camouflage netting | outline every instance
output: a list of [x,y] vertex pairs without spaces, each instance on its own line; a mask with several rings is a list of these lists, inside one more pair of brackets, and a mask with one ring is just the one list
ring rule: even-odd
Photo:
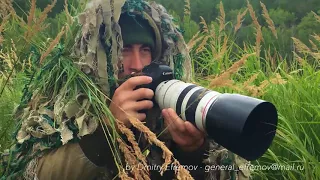
[[[84,92],[83,87],[76,83],[70,83],[72,77],[64,76],[58,79],[52,79],[47,82],[40,81],[44,76],[53,78],[60,77],[52,73],[58,61],[62,67],[74,66],[92,80],[106,96],[110,97],[118,83],[118,66],[121,61],[122,40],[120,27],[118,21],[121,13],[140,14],[147,19],[154,28],[157,35],[156,44],[161,47],[153,61],[169,65],[174,71],[175,78],[188,82],[191,78],[191,62],[186,45],[179,30],[173,23],[173,19],[167,12],[164,7],[154,2],[150,3],[140,0],[93,0],[87,4],[85,11],[78,16],[78,22],[81,26],[73,48],[72,54],[63,54],[63,45],[58,46],[52,53],[51,57],[46,59],[45,65],[40,72],[36,72],[24,91],[24,96],[15,116],[18,123],[17,130],[15,134],[15,144],[8,153],[12,160],[8,162],[3,160],[4,165],[7,169],[2,179],[16,178],[23,176],[27,179],[35,178],[32,170],[36,165],[36,157],[40,156],[47,150],[57,148],[69,142],[78,142],[80,138],[95,131],[101,117],[92,110],[92,100],[88,92]],[[225,164],[230,164],[228,153],[222,147],[220,151],[212,151],[205,163],[210,164],[215,164],[217,158],[225,160]],[[37,50],[33,50],[33,58],[35,62],[39,61],[40,56]],[[68,69],[56,70],[56,73],[66,73]],[[212,150],[219,147],[212,141]],[[230,176],[235,177],[231,172],[220,176]],[[101,96],[102,102],[107,102],[107,97]],[[242,171],[244,177],[249,177],[248,172]],[[41,84],[47,83],[48,87],[37,87]],[[236,162],[241,164],[241,160],[235,155]],[[77,80],[75,71],[73,79]],[[208,174],[212,177],[217,175]]]

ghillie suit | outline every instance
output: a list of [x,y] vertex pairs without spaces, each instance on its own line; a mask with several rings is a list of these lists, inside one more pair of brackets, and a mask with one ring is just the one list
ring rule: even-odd
[[[117,78],[121,61],[121,54],[123,43],[119,22],[120,14],[125,13],[132,15],[139,15],[148,20],[155,32],[157,49],[153,54],[153,61],[169,65],[174,71],[175,78],[187,82],[191,80],[191,63],[185,43],[181,34],[164,8],[160,5],[139,0],[98,0],[88,3],[84,12],[78,16],[78,21],[81,25],[71,53],[66,46],[59,44],[45,61],[40,71],[35,73],[30,82],[26,87],[21,104],[17,109],[16,118],[18,122],[17,130],[15,134],[15,145],[10,150],[3,163],[5,169],[2,179],[109,179],[116,177],[123,179],[158,179],[162,178],[171,179],[175,178],[184,179],[210,179],[249,179],[249,173],[246,169],[237,170],[238,166],[245,165],[246,161],[208,139],[198,151],[190,153],[184,152],[177,147],[164,127],[160,109],[155,107],[147,112],[146,125],[133,118],[128,118],[134,127],[127,129],[123,124],[115,120],[108,108],[112,96],[116,88],[123,81]],[[184,168],[177,168],[179,164],[199,166],[197,170],[188,171]],[[36,48],[32,50],[34,62],[38,62],[40,57]],[[223,165],[231,167],[224,170],[215,170],[211,168],[216,165]]]

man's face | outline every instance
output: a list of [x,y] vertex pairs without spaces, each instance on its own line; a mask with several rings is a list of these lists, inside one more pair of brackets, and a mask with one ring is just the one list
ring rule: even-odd
[[122,78],[126,76],[127,75],[129,75],[134,72],[138,72],[142,70],[143,68],[151,63],[152,57],[151,52],[151,48],[145,45],[141,44],[131,44],[133,45],[128,45],[124,46],[124,48],[122,52],[123,60],[123,73],[122,71],[119,75],[119,78]]

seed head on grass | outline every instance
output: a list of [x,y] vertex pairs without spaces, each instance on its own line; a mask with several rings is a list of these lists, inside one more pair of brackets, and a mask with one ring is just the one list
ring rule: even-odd
[[[47,18],[49,12],[51,12],[53,8],[56,4],[57,0],[53,0],[52,4],[47,5],[47,6],[41,13],[38,19],[35,19],[36,0],[32,0],[30,9],[29,14],[27,18],[27,30],[25,34],[25,39],[28,41],[30,41],[33,36],[45,29],[49,25],[45,25],[44,22]],[[24,22],[23,19],[22,21]]]
[[256,47],[256,51],[257,57],[260,57],[260,45],[263,40],[262,32],[261,29],[261,25],[259,23],[252,6],[249,2],[248,0],[247,0],[247,4],[250,14],[251,17],[253,21],[254,27],[255,25],[256,35],[256,41],[255,45]]
[[277,32],[273,21],[270,17],[267,9],[265,5],[261,2],[260,3],[260,4],[263,9],[263,14],[262,14],[265,19],[267,23],[269,28],[273,34],[276,38],[277,39],[278,39]]
[[273,84],[286,84],[287,82],[287,81],[283,79],[279,73],[276,73],[276,76],[274,78],[270,79],[270,82]]
[[310,48],[301,41],[298,39],[294,37],[292,37],[294,43],[298,51],[298,52],[305,53],[311,52]]
[[238,12],[237,19],[237,23],[234,28],[234,33],[235,33],[241,28],[243,20],[244,20],[244,16],[247,14],[248,8],[246,8],[241,14],[240,11]]
[[206,45],[207,45],[207,42],[209,38],[209,36],[205,36],[202,41],[201,43],[196,50],[196,53],[199,53],[204,50]]
[[197,32],[191,39],[188,43],[187,46],[189,53],[191,50],[191,48],[192,50],[194,46],[202,39],[203,39],[203,36],[201,36],[199,37],[200,32]]
[[54,48],[59,42],[61,38],[65,32],[65,27],[63,27],[61,31],[60,31],[56,37],[50,44],[46,51],[42,54],[40,59],[40,63],[41,65],[44,60],[51,52]]
[[184,3],[185,1],[184,10],[184,15],[186,16],[190,16],[191,14],[191,9],[190,0],[185,0]]
[[260,73],[255,73],[257,74],[252,75],[248,80],[243,83],[243,86],[249,86],[255,79],[256,81],[256,79]]
[[211,26],[210,31],[210,36],[213,40],[214,39],[216,38],[215,25],[214,24],[209,25]]
[[[176,162],[173,156],[173,154],[163,142],[157,139],[156,135],[147,127],[140,121],[134,118],[130,117],[129,116],[129,120],[131,124],[141,132],[142,132],[150,144],[154,144],[162,149],[163,153],[162,159],[163,157],[164,161],[164,162],[161,168],[160,174],[163,175],[164,171],[166,170],[168,166],[172,161]],[[188,176],[189,178],[187,179],[192,179],[192,178],[189,174],[189,177],[186,173],[187,170],[182,167],[178,170],[179,172],[177,173],[180,173],[184,176]]]
[[0,18],[2,18],[8,15],[13,9],[12,4],[12,0],[1,0],[0,3]]
[[144,176],[141,174],[148,174],[147,169],[145,168],[138,168],[141,167],[146,167],[138,161],[134,155],[134,149],[133,151],[132,147],[128,146],[122,139],[118,138],[117,137],[117,142],[118,140],[120,150],[123,152],[125,160],[127,164],[130,168],[130,171],[131,173],[134,177],[134,179],[145,179],[142,177],[147,177],[149,176]]
[[125,126],[123,122],[117,121],[117,124],[119,129],[121,133],[125,134],[128,139],[128,141],[132,144],[134,151],[135,154],[138,159],[142,162],[144,166],[147,166],[146,158],[145,157],[142,153],[140,148],[139,147],[137,142],[133,133],[130,129]]
[[200,18],[200,25],[202,25],[202,31],[203,33],[208,34],[209,33],[209,29],[207,24],[205,20],[201,15]]
[[31,5],[27,19],[27,23],[28,27],[31,27],[33,23],[35,16],[36,4],[36,0],[31,0]]
[[320,35],[314,34],[315,35],[311,35],[314,39],[320,43]]
[[312,47],[312,50],[317,51],[319,50],[317,45],[310,39],[309,40],[309,41]]
[[3,29],[4,31],[5,26],[9,19],[11,15],[11,13],[7,15],[3,18],[1,25],[0,23],[0,44],[1,46],[4,40],[3,36],[2,35]]
[[143,133],[150,144],[154,144],[159,147],[163,150],[163,158],[165,161],[162,167],[161,175],[164,171],[162,170],[167,169],[167,167],[171,162],[171,160],[173,156],[173,154],[162,141],[158,140],[155,134],[147,127],[141,122],[138,120],[132,117],[128,117],[131,124],[141,132]]
[[219,26],[219,32],[222,32],[225,28],[225,17],[226,17],[223,4],[222,1],[221,1],[219,5],[220,15],[218,18]]
[[312,11],[312,12],[314,15],[317,21],[320,23],[320,16],[316,14],[316,13]]
[[56,5],[57,1],[58,0],[53,0],[52,4],[48,4],[47,6],[40,15],[39,19],[37,20],[37,24],[42,24],[45,20],[47,18],[49,11],[50,13],[55,5]]
[[[226,71],[215,77],[213,78],[215,79],[211,80],[209,87],[212,88],[217,87],[222,85],[220,84],[224,84],[224,82],[228,80],[232,74],[237,72],[245,63],[248,57],[254,54],[245,54],[240,60],[236,62],[228,69]],[[208,79],[211,79],[212,77],[213,76],[209,76]]]
[[72,24],[74,19],[73,18],[70,14],[68,8],[68,0],[65,0],[64,4],[64,8],[67,18],[67,22],[70,24]]
[[221,59],[222,61],[223,57],[227,51],[228,45],[227,47],[228,43],[228,36],[225,36],[224,38],[222,47],[219,53],[217,54],[216,59],[220,60]]

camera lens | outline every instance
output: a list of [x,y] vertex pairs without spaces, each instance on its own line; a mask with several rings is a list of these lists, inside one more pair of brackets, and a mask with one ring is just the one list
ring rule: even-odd
[[248,160],[253,160],[263,155],[263,154],[269,147],[275,135],[277,124],[277,112],[275,107],[271,103],[258,99],[242,95],[236,94],[221,93],[209,90],[203,87],[173,79],[174,80],[162,81],[156,88],[155,95],[155,99],[161,109],[166,108],[173,108],[181,118],[190,122],[196,127],[207,134],[211,138],[221,145]]

